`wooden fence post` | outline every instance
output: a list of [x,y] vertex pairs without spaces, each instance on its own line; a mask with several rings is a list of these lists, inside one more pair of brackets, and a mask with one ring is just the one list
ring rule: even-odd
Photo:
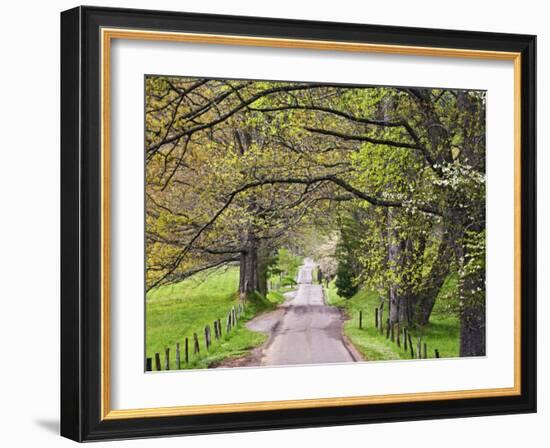
[[165,351],[165,370],[170,370],[169,355],[170,348],[166,348]]
[[219,321],[215,320],[213,325],[214,327],[214,335],[216,340],[220,339],[219,338],[218,322]]
[[427,353],[427,343],[424,343],[423,346],[423,358],[426,359],[428,358]]
[[188,364],[189,360],[189,340],[187,336],[185,339],[185,363]]
[[155,353],[155,363],[156,369],[157,371],[161,371],[161,364],[160,355],[159,353]]
[[390,333],[390,320],[391,319],[387,318],[386,323],[386,339],[389,339]]
[[378,313],[379,311],[377,307],[375,309],[375,328],[378,329],[379,327],[379,320]]
[[435,349],[435,356],[436,358],[440,358],[440,354],[438,350],[439,349]]
[[193,333],[194,345],[194,354],[200,353],[200,349],[199,342],[198,338],[197,333]]
[[226,332],[228,335],[231,330],[232,318],[231,314],[231,310],[230,310],[227,316],[226,328]]
[[204,327],[204,331],[205,347],[207,351],[209,347],[208,332],[208,326],[206,326]]
[[359,329],[362,329],[362,310],[360,310],[359,313]]
[[407,332],[407,336],[409,345],[410,355],[411,353],[411,358],[414,358],[414,350],[411,336],[410,332]]
[[407,329],[405,328],[403,328],[403,347],[406,352],[407,350]]
[[221,338],[222,336],[222,331],[221,320],[219,319],[217,320],[218,324],[219,337]]
[[176,343],[176,365],[178,370],[181,369],[180,349],[180,344],[178,343],[180,342]]
[[381,334],[383,334],[383,311],[384,307],[383,303],[382,303],[379,309],[379,325],[380,325],[379,329]]
[[152,358],[146,358],[146,371],[152,371]]

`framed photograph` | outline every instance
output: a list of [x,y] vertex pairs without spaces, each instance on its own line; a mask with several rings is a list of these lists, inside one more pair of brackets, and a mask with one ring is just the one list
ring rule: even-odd
[[76,441],[536,412],[536,365],[535,36],[88,7],[79,7],[61,13],[62,329],[61,434]]

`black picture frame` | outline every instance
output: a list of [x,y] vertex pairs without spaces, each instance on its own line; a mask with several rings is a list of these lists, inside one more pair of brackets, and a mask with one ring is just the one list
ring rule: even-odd
[[[525,35],[292,20],[91,7],[78,7],[61,13],[61,422],[61,435],[79,441],[290,428],[536,412],[536,108],[536,36]],[[408,46],[515,52],[521,53],[521,358],[521,395],[513,396],[278,410],[101,420],[101,254],[100,241],[101,231],[100,72],[100,31],[102,27],[311,40],[387,44]]]

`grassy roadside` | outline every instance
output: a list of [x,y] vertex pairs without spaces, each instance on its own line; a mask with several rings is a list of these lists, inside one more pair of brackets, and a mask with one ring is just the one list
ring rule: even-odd
[[[326,291],[328,303],[344,310],[349,318],[344,325],[344,333],[365,358],[371,361],[379,360],[410,359],[410,354],[390,341],[375,328],[375,308],[379,306],[379,300],[376,292],[360,290],[350,299],[339,297],[333,280]],[[424,330],[424,337],[423,341],[427,343],[429,359],[434,357],[434,349],[438,349],[441,357],[457,357],[459,353],[459,323],[457,317],[450,314],[446,308],[456,285],[456,279],[452,275],[446,281],[434,308],[429,324]],[[363,311],[363,329],[359,329],[359,311]],[[419,333],[411,332],[414,344]]]
[[[175,351],[176,343],[179,342],[182,350],[182,367],[190,369],[206,368],[227,358],[239,356],[264,342],[267,337],[263,334],[250,331],[243,324],[259,313],[275,308],[284,298],[281,292],[270,292],[267,299],[258,296],[246,304],[244,314],[228,336],[225,331],[225,324],[228,311],[239,303],[237,295],[239,271],[237,267],[230,267],[224,270],[198,275],[173,285],[162,287],[148,294],[146,304],[146,356],[154,359],[155,353],[160,353],[163,370],[165,349],[170,347],[170,368],[176,370]],[[213,343],[207,351],[204,344],[204,327],[210,324],[212,331],[213,321],[219,318],[222,322],[222,338],[216,341],[212,335]],[[183,364],[183,345],[186,337],[189,337],[190,361],[188,365]],[[192,336],[195,331],[199,337],[201,354],[196,355],[192,354]]]

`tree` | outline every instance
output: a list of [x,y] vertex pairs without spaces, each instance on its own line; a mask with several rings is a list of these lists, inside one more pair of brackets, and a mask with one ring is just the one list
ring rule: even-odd
[[336,249],[336,257],[338,261],[335,284],[339,295],[346,298],[351,298],[358,291],[360,283],[361,268],[360,263],[361,249],[360,240],[362,232],[359,215],[361,214],[361,209],[356,209],[354,213],[350,216],[345,216],[341,218],[340,231],[340,237]]
[[[311,94],[306,103],[298,103],[295,96],[290,103],[262,109],[266,112],[300,111],[309,113],[304,129],[311,133],[311,141],[299,133],[290,145],[312,148],[314,141],[319,155],[331,151],[359,163],[360,170],[352,165],[345,173],[335,173],[323,177],[354,196],[376,206],[389,208],[392,222],[396,213],[423,214],[438,220],[441,237],[436,253],[439,258],[428,275],[408,302],[414,305],[421,297],[431,296],[419,306],[424,316],[428,315],[446,274],[439,266],[449,266],[451,253],[460,275],[461,354],[465,356],[485,354],[485,340],[484,275],[479,271],[467,274],[463,267],[469,256],[466,232],[471,231],[481,235],[485,227],[484,202],[485,190],[485,92],[424,89],[360,88],[347,90],[336,98],[325,93],[322,100],[317,102]],[[395,271],[407,256],[400,256],[400,247],[410,245],[406,236],[399,242],[393,234],[388,236],[388,241],[393,246],[389,269]],[[378,155],[363,158],[361,152],[378,151]],[[400,303],[399,294],[393,294],[395,305]],[[315,140],[314,136],[323,136],[323,141]]]
[[[240,265],[240,292],[243,298],[255,291],[266,291],[267,266],[266,259],[291,233],[293,229],[307,218],[306,211],[315,188],[303,185],[262,180],[262,171],[273,173],[274,149],[266,139],[266,129],[261,129],[246,110],[236,113],[249,82],[199,81],[180,78],[150,77],[147,81],[147,210],[147,285],[149,289],[163,283],[175,282],[205,269],[238,261]],[[294,163],[289,154],[285,157],[278,156],[282,169]],[[277,88],[263,89],[262,83],[255,83],[254,88],[273,93]]]

